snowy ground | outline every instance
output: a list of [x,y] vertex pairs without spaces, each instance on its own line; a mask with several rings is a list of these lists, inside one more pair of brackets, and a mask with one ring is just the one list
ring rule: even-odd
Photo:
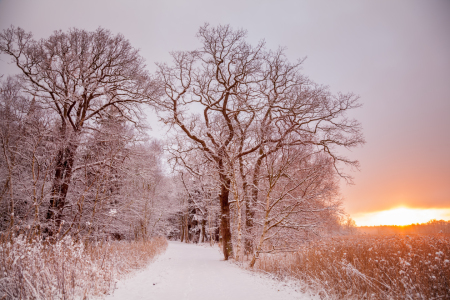
[[138,299],[179,300],[194,300],[210,299],[219,300],[223,299],[232,300],[246,299],[271,300],[312,299],[310,296],[297,291],[295,287],[271,279],[265,276],[256,274],[242,269],[230,262],[224,261],[222,255],[217,247],[212,248],[208,246],[188,244],[177,242],[170,242],[167,251],[145,269],[132,277],[118,283],[113,295],[108,296],[107,299],[133,300]]

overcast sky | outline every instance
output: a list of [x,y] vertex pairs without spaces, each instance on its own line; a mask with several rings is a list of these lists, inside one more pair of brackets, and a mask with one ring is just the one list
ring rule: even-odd
[[[127,37],[146,60],[149,70],[155,71],[154,63],[169,61],[169,51],[196,49],[199,45],[195,35],[199,27],[206,22],[212,25],[227,24],[248,30],[248,41],[255,43],[264,38],[268,49],[286,47],[290,60],[307,57],[303,69],[305,74],[318,83],[329,85],[332,91],[353,92],[359,95],[364,107],[351,114],[362,123],[367,144],[347,154],[361,162],[361,171],[352,173],[355,179],[355,186],[341,186],[347,212],[354,214],[388,209],[401,205],[420,208],[450,208],[450,0],[342,1],[253,1],[241,0],[213,1],[209,0],[181,1],[52,0],[0,0],[0,30],[15,25],[32,32],[36,38],[47,37],[55,30],[75,27],[90,30],[103,27]],[[1,56],[0,74],[10,74],[15,72],[14,66],[6,64],[8,58]],[[154,136],[159,136],[162,131],[156,130]],[[158,125],[150,121],[154,128],[158,129]]]

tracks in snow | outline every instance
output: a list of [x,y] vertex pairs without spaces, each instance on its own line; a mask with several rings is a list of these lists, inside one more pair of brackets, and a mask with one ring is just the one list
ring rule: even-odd
[[118,289],[106,299],[110,300],[135,300],[139,299],[154,300],[199,300],[208,299],[220,300],[224,299],[231,300],[243,299],[248,300],[275,300],[312,299],[311,297],[295,290],[295,288],[286,286],[281,283],[242,269],[231,263],[223,260],[223,257],[218,248],[213,248],[203,245],[186,244],[178,242],[169,242],[168,249],[144,270],[137,273],[132,277],[118,283]]

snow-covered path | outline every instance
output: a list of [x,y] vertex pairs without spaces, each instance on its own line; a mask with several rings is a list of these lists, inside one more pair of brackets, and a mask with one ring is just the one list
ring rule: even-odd
[[219,300],[223,299],[232,300],[243,299],[247,300],[304,299],[304,300],[312,298],[278,282],[257,274],[244,270],[233,264],[224,260],[222,255],[217,247],[202,246],[177,242],[170,242],[167,251],[159,257],[143,271],[139,272],[132,277],[118,283],[118,289],[106,299],[133,300],[137,299],[178,300],[194,300],[210,299]]

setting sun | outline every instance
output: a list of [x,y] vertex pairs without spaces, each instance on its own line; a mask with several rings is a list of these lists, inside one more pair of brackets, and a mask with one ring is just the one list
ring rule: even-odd
[[442,209],[425,209],[415,208],[399,207],[389,210],[355,214],[354,219],[358,226],[366,226],[389,225],[407,225],[415,223],[425,223],[433,219],[442,220],[450,220],[450,208]]

